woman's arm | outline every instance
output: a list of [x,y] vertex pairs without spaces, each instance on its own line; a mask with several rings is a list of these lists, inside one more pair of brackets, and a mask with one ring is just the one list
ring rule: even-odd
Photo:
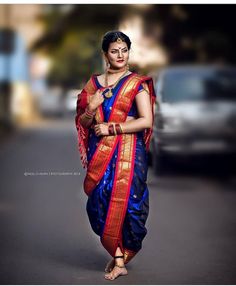
[[[91,126],[93,122],[94,116],[90,118],[86,115],[86,110],[84,113],[80,115],[79,120],[81,124],[84,128],[89,128]],[[91,107],[92,106],[88,105],[87,109],[92,112],[95,113],[96,109],[91,108]]]
[[150,96],[148,92],[144,89],[145,90],[140,91],[135,97],[137,107],[139,116],[139,118],[120,123],[123,133],[131,133],[141,131],[147,128],[151,128],[152,126],[152,112],[151,107]]

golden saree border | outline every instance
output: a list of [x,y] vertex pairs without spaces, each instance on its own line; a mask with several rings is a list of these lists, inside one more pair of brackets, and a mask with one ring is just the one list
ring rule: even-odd
[[124,248],[124,253],[123,251],[124,255],[124,263],[126,264],[138,253],[131,250]]
[[135,156],[137,135],[134,132],[129,134],[125,134],[117,135],[120,137],[117,161],[113,186],[112,192],[107,215],[104,229],[103,234],[101,237],[101,241],[106,250],[113,256],[115,255],[115,252],[118,246],[121,248],[122,252],[124,251],[122,240],[122,232],[123,224],[125,217],[130,193],[130,189],[133,177]]

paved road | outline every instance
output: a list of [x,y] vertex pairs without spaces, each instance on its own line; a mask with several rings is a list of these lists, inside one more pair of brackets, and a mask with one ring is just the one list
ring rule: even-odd
[[84,173],[79,161],[76,133],[72,120],[54,122],[36,127],[29,127],[19,132],[4,142],[0,149],[0,169],[1,173],[0,190],[0,225],[1,229],[0,244],[0,284],[191,284],[236,284],[236,264],[235,260],[236,240],[236,206],[235,177],[225,181],[219,178],[200,176],[171,175],[163,177],[155,177],[150,167],[148,181],[150,192],[150,214],[147,222],[148,234],[143,242],[143,248],[128,266],[129,275],[118,279],[113,282],[107,281],[103,278],[103,268],[110,256],[100,244],[99,239],[91,230],[85,210],[86,197],[82,189]]

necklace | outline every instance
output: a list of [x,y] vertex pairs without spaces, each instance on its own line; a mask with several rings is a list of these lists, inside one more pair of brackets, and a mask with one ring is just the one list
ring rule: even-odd
[[124,77],[128,71],[129,70],[125,70],[125,71],[118,79],[115,83],[110,86],[112,87],[108,87],[108,74],[106,71],[105,76],[105,82],[106,90],[104,92],[104,96],[107,98],[109,98],[113,96],[113,91],[116,86],[122,77]]
[[104,92],[103,91],[103,95],[107,98],[109,98],[113,96],[113,91],[118,83],[122,77],[123,77],[127,74],[129,70],[125,70],[125,72],[120,76],[116,82],[109,87],[108,86],[108,72],[105,73],[105,84],[106,88]]

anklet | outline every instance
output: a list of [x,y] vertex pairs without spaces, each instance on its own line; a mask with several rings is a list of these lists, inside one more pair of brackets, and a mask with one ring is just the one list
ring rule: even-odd
[[124,258],[124,255],[120,256],[114,256],[115,260],[117,258]]

